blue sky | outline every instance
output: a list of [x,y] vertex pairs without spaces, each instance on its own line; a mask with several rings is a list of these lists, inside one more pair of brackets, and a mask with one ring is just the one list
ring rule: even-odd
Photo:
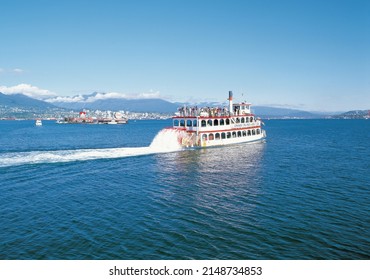
[[91,93],[95,91],[123,93],[132,96],[148,93],[173,101],[225,101],[229,90],[233,90],[236,97],[246,99],[256,105],[270,105],[312,110],[336,111],[356,109],[370,109],[370,1],[285,1],[249,0],[233,1],[199,0],[115,1],[111,0],[97,1],[34,1],[0,0],[0,89],[4,92],[20,84],[25,84],[34,89],[63,96]]

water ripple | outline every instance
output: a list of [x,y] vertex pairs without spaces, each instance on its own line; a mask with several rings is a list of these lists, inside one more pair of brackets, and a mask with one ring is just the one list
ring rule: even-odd
[[[369,211],[370,181],[368,174],[370,154],[368,143],[370,129],[358,129],[369,124],[353,122],[349,127],[346,122],[326,121],[267,121],[269,137],[265,143],[205,149],[144,154],[140,156],[124,157],[117,143],[99,142],[96,147],[87,147],[93,150],[102,145],[104,152],[111,151],[98,160],[41,162],[34,164],[9,164],[0,168],[0,240],[0,259],[370,259]],[[139,133],[149,132],[144,138],[152,138],[161,128],[159,123],[156,131],[150,130],[154,123],[143,123]],[[11,144],[5,143],[8,148],[0,153],[2,163],[18,153]],[[53,146],[46,146],[46,139],[42,147],[50,150],[33,151],[44,155],[53,151],[61,153],[58,149],[59,142]],[[83,147],[74,143],[64,156],[76,156]],[[94,128],[87,129],[101,134],[97,139],[107,139],[106,135]],[[120,139],[122,131],[118,130],[112,139]],[[26,146],[19,150],[23,153],[32,153]],[[76,128],[68,127],[75,134],[81,133]],[[149,147],[150,139],[143,146]],[[14,138],[22,135],[13,133]]]

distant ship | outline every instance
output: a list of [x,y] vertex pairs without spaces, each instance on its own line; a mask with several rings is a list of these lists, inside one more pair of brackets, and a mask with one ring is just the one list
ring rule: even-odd
[[97,123],[100,124],[109,124],[113,125],[120,124],[126,124],[128,123],[128,119],[123,117],[123,115],[121,113],[118,112],[114,113],[114,118],[109,118],[97,119]]
[[121,113],[118,112],[114,113],[113,117],[100,118],[92,117],[87,117],[85,111],[84,113],[83,111],[79,113],[79,117],[66,117],[62,119],[57,120],[58,125],[59,124],[126,124],[128,123],[128,119],[124,117]]
[[229,106],[221,108],[207,108],[189,107],[185,106],[180,108],[173,118],[173,125],[171,129],[176,129],[179,133],[178,139],[182,147],[204,147],[224,145],[248,142],[260,141],[266,138],[266,132],[262,128],[262,121],[251,112],[251,103],[242,102],[233,104],[233,93],[229,90]]
[[36,126],[42,126],[42,120],[41,119],[37,119],[35,123]]

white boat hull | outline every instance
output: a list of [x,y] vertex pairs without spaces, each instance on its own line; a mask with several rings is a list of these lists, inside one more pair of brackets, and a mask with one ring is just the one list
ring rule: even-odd
[[219,146],[237,144],[241,143],[256,142],[261,141],[265,139],[267,137],[263,134],[259,135],[254,135],[250,136],[233,138],[225,139],[209,140],[201,141],[201,147],[206,147]]

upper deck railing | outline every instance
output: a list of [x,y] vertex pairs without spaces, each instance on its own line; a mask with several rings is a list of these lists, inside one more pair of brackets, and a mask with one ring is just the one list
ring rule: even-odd
[[223,117],[236,116],[249,115],[252,113],[245,113],[245,111],[238,109],[234,108],[234,109],[231,113],[229,110],[226,106],[224,107],[202,107],[198,108],[197,106],[191,107],[184,106],[179,108],[175,115],[178,117]]

